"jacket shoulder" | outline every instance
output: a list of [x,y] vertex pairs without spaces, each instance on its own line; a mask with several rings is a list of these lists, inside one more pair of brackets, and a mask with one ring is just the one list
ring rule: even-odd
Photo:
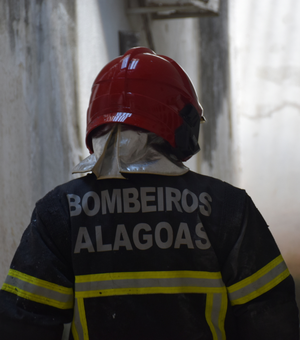
[[237,240],[241,232],[245,211],[250,199],[246,191],[221,180],[212,177],[199,174],[193,172],[189,172],[189,178],[194,182],[201,183],[202,188],[210,195],[212,202],[212,212],[211,216],[202,218],[206,231],[213,245],[221,265],[227,257]]

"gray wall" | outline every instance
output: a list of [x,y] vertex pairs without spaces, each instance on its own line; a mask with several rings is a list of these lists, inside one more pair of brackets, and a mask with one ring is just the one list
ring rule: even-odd
[[1,254],[0,259],[0,280],[2,284],[7,272],[10,261],[22,233],[29,221],[35,202],[55,186],[71,178],[71,168],[79,160],[80,152],[78,137],[76,90],[75,30],[76,26],[74,2],[69,0],[39,1],[1,0],[0,5],[0,155],[0,186],[1,190],[0,199],[1,214],[0,223],[1,236],[0,243]]
[[239,169],[239,185],[246,189],[266,220],[297,283],[298,300],[300,306],[300,249],[299,245],[300,233],[300,200],[299,196],[300,188],[299,172],[300,166],[300,141],[299,137],[300,115],[300,23],[299,19],[300,9],[300,2],[291,0],[282,1],[266,0],[229,0],[230,27],[232,102],[233,115],[236,120],[237,145],[239,150],[237,162]]
[[200,25],[200,49],[201,53],[200,62],[200,96],[207,122],[201,126],[201,130],[203,141],[201,172],[208,175],[219,178],[232,184],[236,184],[236,168],[234,146],[234,131],[232,121],[230,94],[230,72],[229,49],[229,33],[228,0],[222,0],[220,7],[220,15],[216,17],[204,17],[199,19]]

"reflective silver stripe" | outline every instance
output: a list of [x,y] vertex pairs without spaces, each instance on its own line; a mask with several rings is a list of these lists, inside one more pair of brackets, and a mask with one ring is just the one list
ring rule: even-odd
[[[206,310],[205,313],[207,321],[213,336],[213,340],[226,340],[225,329],[224,330],[225,319],[227,308],[227,293],[218,293],[216,294],[207,294]],[[72,327],[72,334],[75,340],[89,340],[86,316],[85,314],[84,299],[80,298],[75,300],[74,313]]]
[[76,283],[75,285],[76,289],[76,293],[78,292],[99,290],[114,289],[140,288],[161,287],[194,287],[219,288],[224,287],[222,280],[216,279],[209,279],[187,278],[160,278],[162,279],[155,278],[151,279],[147,278],[148,279],[131,279],[109,280],[92,282]]
[[72,325],[72,334],[75,340],[88,340],[88,335],[85,339],[84,335],[84,331],[83,326],[86,322],[85,318],[86,318],[85,314],[85,310],[82,311],[83,301],[82,299],[75,299],[74,309],[74,313]]
[[157,272],[131,272],[111,273],[88,275],[79,276],[75,277],[75,285],[76,291],[75,296],[79,298],[120,295],[153,294],[165,294],[188,293],[224,293],[226,289],[221,277],[221,273],[217,272],[180,271],[161,271]]
[[211,297],[208,299],[205,313],[207,321],[213,335],[213,340],[225,340],[224,322],[227,308],[227,291],[222,279],[220,272],[180,271],[159,271],[157,272],[127,272],[84,275],[75,277],[75,297],[78,302],[75,307],[77,310],[74,315],[74,332],[76,336],[73,335],[75,340],[88,339],[88,335],[83,300],[87,298],[122,295],[153,294],[166,294],[193,293],[206,294]]
[[241,304],[245,303],[263,294],[271,289],[282,281],[290,275],[285,263],[280,255],[274,260],[260,270],[256,273],[249,277],[229,287],[228,288],[229,295],[232,305]]
[[[62,309],[68,309],[73,307],[73,290],[70,288],[62,287],[61,291],[54,290],[49,288],[46,288],[28,281],[8,275],[2,289],[10,292],[19,296],[30,300]],[[68,291],[68,293],[60,292],[62,291]],[[55,287],[59,287],[56,284]],[[26,276],[23,274],[24,278]],[[51,283],[48,284],[51,286]]]
[[206,303],[206,308],[205,313],[206,319],[212,333],[213,340],[225,340],[226,338],[224,325],[225,323],[225,318],[227,310],[227,294],[207,294]]
[[[193,293],[206,294],[211,297],[207,301],[205,315],[213,336],[213,340],[225,340],[224,322],[227,309],[227,290],[222,280],[221,273],[217,272],[183,271],[161,271],[157,272],[128,272],[85,275],[75,277],[75,296],[78,303],[75,307],[77,310],[74,315],[74,332],[76,336],[73,335],[75,340],[84,340],[88,339],[88,335],[83,300],[87,298],[122,295],[153,294],[166,294]],[[75,330],[75,327],[78,331],[78,336]]]

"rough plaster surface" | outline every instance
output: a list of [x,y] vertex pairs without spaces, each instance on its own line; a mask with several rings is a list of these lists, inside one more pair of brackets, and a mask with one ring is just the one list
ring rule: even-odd
[[90,97],[92,85],[97,75],[104,66],[110,61],[119,55],[119,30],[132,30],[125,12],[125,2],[122,0],[110,0],[110,1],[96,0],[84,1],[76,0],[76,15],[77,67],[77,73],[78,103],[80,127],[80,142],[83,148],[85,156],[89,155],[85,145],[86,114]]
[[200,60],[201,84],[201,96],[205,114],[207,121],[202,127],[203,141],[203,152],[201,168],[202,173],[218,178],[233,184],[236,184],[236,172],[234,146],[234,125],[231,111],[230,84],[229,40],[228,33],[228,9],[227,0],[222,0],[220,8],[220,15],[216,17],[205,17],[199,19],[200,25],[200,44],[201,56]]
[[12,257],[24,229],[28,224],[35,202],[55,186],[70,179],[72,166],[79,161],[76,91],[75,62],[74,54],[75,44],[74,30],[75,26],[75,9],[72,2],[67,0],[47,1],[29,1],[7,0],[0,3],[0,116],[0,185],[1,189],[0,202],[1,210],[0,227],[2,236],[0,242],[1,255],[0,260],[0,282],[4,280]]
[[[199,61],[199,26],[198,19],[190,18],[186,18],[184,19],[158,20],[151,22],[151,27],[153,36],[155,51],[157,54],[166,55],[175,60],[186,71],[193,83],[198,94],[199,94]],[[201,150],[200,152],[184,164],[192,170],[198,172],[200,171],[200,160]]]
[[236,132],[239,151],[238,163],[239,169],[239,185],[246,189],[267,221],[288,265],[298,284],[297,288],[300,302],[300,250],[299,246],[300,230],[300,201],[299,197],[300,187],[299,173],[300,163],[300,141],[299,137],[300,115],[300,46],[299,42],[300,26],[299,18],[300,8],[300,2],[289,0],[283,2],[277,0],[253,1],[249,0],[243,1],[231,0],[230,5],[231,65],[232,87],[232,109],[238,120]]

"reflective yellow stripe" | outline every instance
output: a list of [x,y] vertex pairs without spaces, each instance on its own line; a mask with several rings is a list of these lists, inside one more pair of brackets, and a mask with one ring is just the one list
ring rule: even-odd
[[37,278],[23,273],[12,269],[10,269],[8,273],[9,276],[13,277],[18,278],[23,281],[31,283],[37,286],[52,290],[63,294],[72,294],[74,289],[65,287],[43,280]]
[[75,277],[75,282],[78,283],[98,281],[111,280],[136,279],[159,278],[177,278],[181,277],[192,278],[215,279],[221,279],[222,277],[220,272],[214,272],[192,271],[148,271],[146,272],[129,272],[107,273],[103,274],[83,275]]
[[131,288],[123,289],[125,288],[114,289],[110,289],[90,291],[84,291],[80,292],[76,291],[75,294],[76,298],[84,298],[101,297],[123,295],[130,295],[163,294],[169,294],[192,293],[197,293],[201,294],[212,293],[223,293],[227,288],[219,288],[197,287],[151,287],[147,288]]
[[205,316],[213,337],[213,340],[226,340],[225,328],[224,326],[225,322],[225,318],[227,310],[227,294],[226,293],[222,294],[207,294],[206,301]]
[[231,300],[231,305],[235,305],[242,304],[246,303],[259,296],[265,293],[273,288],[281,282],[290,275],[290,274],[287,268],[286,271],[281,274],[273,280],[266,285],[241,298],[233,300]]
[[78,299],[78,308],[80,317],[81,325],[83,333],[83,340],[88,340],[89,338],[87,323],[85,309],[84,303],[83,299]]
[[287,268],[281,255],[280,255],[268,264],[258,271],[252,275],[229,287],[228,286],[228,290],[232,306],[233,305],[242,304],[246,303],[255,298],[265,293],[287,278],[290,274]]
[[75,278],[76,296],[78,298],[123,295],[156,294],[200,293],[224,293],[226,289],[221,278],[221,274],[217,272],[179,271],[162,271],[160,272],[140,272],[118,273],[110,273],[81,276]]
[[237,283],[229,287],[228,288],[229,293],[231,293],[244,287],[251,284],[252,283],[269,272],[269,271],[275,267],[280,263],[283,262],[283,259],[281,255],[280,255],[272,261],[261,269],[249,277],[244,279]]
[[224,326],[228,300],[227,294],[227,290],[222,280],[221,272],[182,271],[149,271],[147,272],[126,272],[85,275],[75,277],[75,294],[76,300],[75,311],[74,315],[75,325],[79,336],[79,340],[83,339],[85,332],[84,306],[83,305],[84,298],[89,298],[126,295],[168,294],[192,293],[207,294],[205,315],[213,336],[213,340],[225,340],[226,338]]
[[78,299],[75,299],[74,307],[74,311],[72,324],[71,329],[74,340],[83,340],[83,333],[80,318],[78,304]]
[[74,309],[74,313],[72,325],[72,334],[74,338],[74,340],[89,340],[88,328],[87,323],[85,309],[84,303],[84,299],[79,298],[81,299],[76,299]]
[[71,327],[71,330],[74,340],[80,340],[78,334],[75,323],[73,320]]
[[54,307],[62,309],[68,309],[73,308],[73,289],[48,282],[20,272],[15,270],[11,269],[2,288],[4,290],[26,299]]
[[65,302],[67,303],[62,302],[43,296],[31,293],[27,291],[25,291],[15,286],[7,285],[9,284],[4,283],[2,289],[6,291],[14,294],[20,297],[36,302],[54,307],[61,309],[69,309],[73,307],[73,302]]
[[216,340],[217,338],[217,336],[215,328],[211,317],[213,305],[213,294],[207,294],[206,301],[206,305],[205,314],[206,320],[209,326],[213,336],[213,340]]
[[219,316],[218,324],[221,334],[221,338],[222,340],[226,340],[225,325],[225,320],[227,311],[228,303],[228,298],[227,294],[222,294],[221,308]]

